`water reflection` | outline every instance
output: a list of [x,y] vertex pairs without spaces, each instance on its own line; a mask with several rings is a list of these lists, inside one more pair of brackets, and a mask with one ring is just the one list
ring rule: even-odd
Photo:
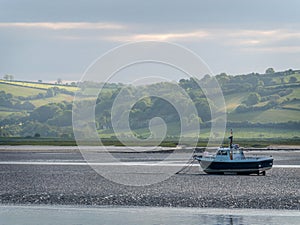
[[29,225],[42,224],[46,225],[55,224],[105,224],[138,224],[142,225],[155,224],[183,224],[200,224],[229,225],[268,224],[272,225],[299,224],[300,220],[300,211],[267,210],[233,209],[191,208],[170,208],[148,207],[85,207],[63,206],[53,206],[49,205],[39,206],[26,206],[0,205],[0,224],[4,224],[8,225],[12,224]]
[[242,219],[242,217],[237,217],[230,215],[229,216],[219,217],[217,217],[217,222],[216,224],[232,225],[237,224],[243,224]]
[[200,214],[196,217],[198,217],[198,223],[195,224],[203,224],[224,225],[242,225],[247,224],[243,222],[243,216],[225,215],[210,215]]

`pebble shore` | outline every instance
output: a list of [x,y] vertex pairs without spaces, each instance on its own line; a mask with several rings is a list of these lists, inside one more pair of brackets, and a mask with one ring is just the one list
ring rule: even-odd
[[0,165],[0,204],[55,204],[78,205],[101,205],[136,206],[188,207],[238,208],[275,209],[289,209],[300,210],[300,169],[296,168],[274,168],[267,172],[267,176],[209,175],[199,172],[199,168],[195,167],[186,174],[177,174],[162,182],[148,186],[138,187],[120,185],[107,180],[99,175],[87,166],[70,166],[66,167],[56,166],[7,165]]

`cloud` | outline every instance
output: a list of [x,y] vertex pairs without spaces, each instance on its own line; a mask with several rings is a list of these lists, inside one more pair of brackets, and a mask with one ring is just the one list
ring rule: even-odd
[[151,33],[137,34],[133,34],[117,36],[111,36],[107,37],[107,40],[120,42],[135,41],[149,41],[147,40],[156,41],[179,41],[191,39],[199,39],[208,37],[210,35],[209,32],[196,30],[197,31],[181,32],[177,32],[179,33],[174,32],[166,33]]
[[146,40],[163,41],[194,42],[203,45],[206,43],[209,45],[221,46],[225,48],[229,47],[234,51],[248,53],[256,53],[260,54],[264,53],[268,54],[273,53],[279,53],[289,54],[300,53],[300,33],[299,29],[288,29],[284,28],[280,29],[252,29],[230,28],[208,28],[199,30],[195,29],[187,30],[180,32],[163,32],[149,33],[121,35],[102,37],[103,38],[110,41],[120,42],[133,41],[148,41]]
[[22,23],[24,22],[20,23],[0,23],[0,29],[1,27],[8,28],[27,28],[42,29],[59,30],[80,29],[93,29],[97,30],[108,29],[124,29],[127,27],[125,26],[120,24],[114,23],[107,23],[103,22],[101,23],[97,22],[97,23],[77,22],[73,22],[69,23],[65,22],[33,22],[35,23],[30,22]]
[[[286,29],[277,29],[273,30],[242,30],[232,31],[229,37],[232,37],[233,39],[248,40],[248,43],[256,44],[279,41],[292,39],[293,38],[300,38],[300,32],[298,31]],[[239,43],[243,44],[243,43],[247,44],[247,42],[242,41]]]
[[300,46],[273,46],[271,47],[246,47],[241,50],[245,52],[263,53],[296,53],[300,53]]
[[[222,30],[222,39],[218,40],[222,41],[222,45],[230,47],[236,51],[241,52],[244,54],[248,52],[253,54],[254,53],[262,54],[263,53],[269,54],[270,53],[287,53],[285,54],[294,53],[299,53],[300,39],[300,31],[296,29],[270,29],[258,30],[236,29],[231,29],[227,30]],[[220,30],[212,33],[212,36],[216,36],[220,35]]]

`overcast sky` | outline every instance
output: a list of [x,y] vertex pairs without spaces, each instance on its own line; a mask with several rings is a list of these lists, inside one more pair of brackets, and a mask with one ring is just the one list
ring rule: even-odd
[[252,72],[264,72],[266,68],[272,67],[276,70],[300,69],[300,1],[296,0],[208,0],[193,0],[189,1],[177,0],[168,1],[158,0],[147,1],[143,0],[93,0],[89,1],[85,0],[72,1],[64,0],[43,1],[39,0],[0,0],[0,75],[11,74],[17,79],[24,80],[36,80],[40,79],[51,81],[60,78],[64,80],[79,80],[85,70],[95,59],[109,50],[121,44],[134,41],[153,40],[173,42],[185,46],[199,55],[208,65],[214,74],[225,72],[229,74],[246,74]]

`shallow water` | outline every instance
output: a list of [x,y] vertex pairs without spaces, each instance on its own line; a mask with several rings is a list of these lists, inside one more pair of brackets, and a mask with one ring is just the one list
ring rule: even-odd
[[226,209],[204,208],[172,208],[150,207],[86,207],[64,206],[47,206],[49,205],[30,206],[18,205],[20,206],[8,205],[0,205],[0,224],[6,225],[15,224],[24,225],[31,224],[29,225],[42,224],[46,225],[55,224],[72,224],[76,225],[83,224],[139,224],[143,225],[152,224],[230,224],[237,224],[241,225],[252,224],[262,224],[281,225],[300,224],[300,212],[291,210],[273,210],[239,209]]

